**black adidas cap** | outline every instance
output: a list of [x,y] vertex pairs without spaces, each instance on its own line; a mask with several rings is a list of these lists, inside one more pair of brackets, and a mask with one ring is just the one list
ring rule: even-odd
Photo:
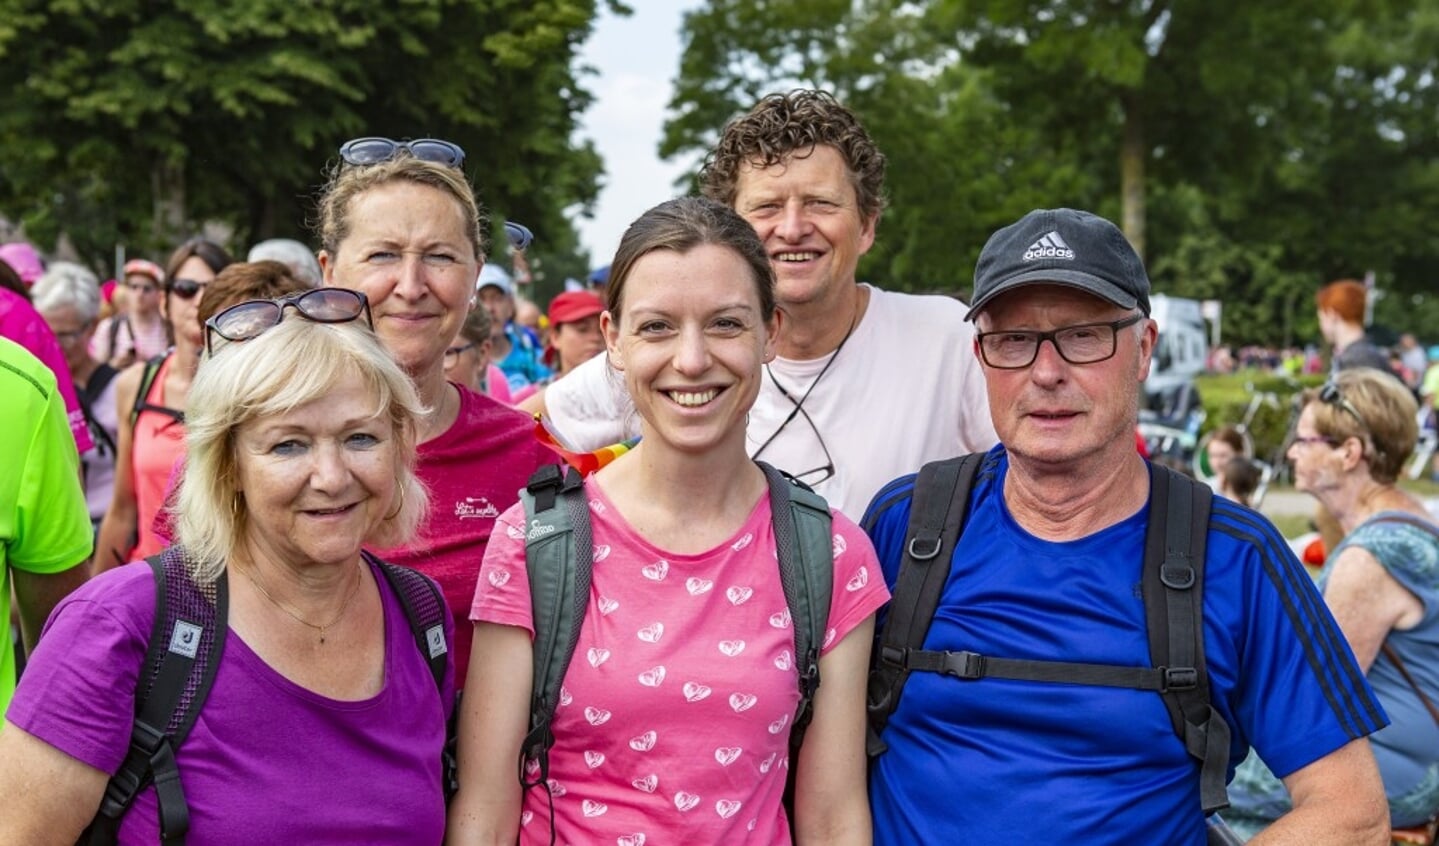
[[1150,284],[1142,262],[1121,231],[1112,222],[1087,212],[1064,208],[1035,210],[990,236],[976,264],[973,299],[967,319],[971,319],[997,295],[1027,284],[1058,284],[1083,290],[1123,308],[1140,308],[1145,315],[1150,315]]

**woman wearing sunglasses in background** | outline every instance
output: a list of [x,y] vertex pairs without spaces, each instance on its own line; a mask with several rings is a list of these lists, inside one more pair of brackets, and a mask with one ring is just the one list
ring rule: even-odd
[[198,237],[181,245],[172,255],[163,274],[166,280],[160,306],[174,344],[166,355],[133,364],[116,377],[117,431],[113,496],[98,533],[93,570],[99,572],[160,551],[164,543],[151,531],[174,467],[184,453],[184,417],[189,391],[198,365],[203,336],[197,312],[202,291],[232,259],[222,247]]
[[[454,674],[438,685],[385,571],[361,548],[405,543],[425,509],[426,497],[413,472],[415,424],[422,411],[410,379],[398,368],[366,324],[361,294],[319,288],[284,300],[243,303],[212,319],[208,355],[191,389],[186,476],[179,495],[178,545],[166,551],[170,595],[184,578],[228,596],[228,629],[213,680],[192,729],[174,754],[193,844],[376,843],[436,846],[443,838],[445,811],[441,761]],[[130,746],[136,687],[156,613],[155,580],[149,565],[137,562],[96,577],[54,611],[0,735],[0,843],[72,844],[99,807],[102,793]],[[147,786],[119,821],[119,844],[157,843],[160,808],[172,807]]]
[[145,259],[131,259],[123,267],[125,295],[122,310],[101,321],[90,341],[90,355],[120,370],[138,361],[144,361],[164,353],[170,345],[170,335],[161,302],[165,287],[166,276],[159,266]]
[[[1288,457],[1293,462],[1296,487],[1311,494],[1337,518],[1345,536],[1329,555],[1320,578],[1324,598],[1392,723],[1369,737],[1389,801],[1392,825],[1400,828],[1418,825],[1439,813],[1439,713],[1432,709],[1439,704],[1439,529],[1422,502],[1396,486],[1396,479],[1415,446],[1417,405],[1411,392],[1390,374],[1364,367],[1341,371],[1320,390],[1308,392]],[[1288,796],[1279,780],[1253,755],[1239,767],[1229,789],[1231,809],[1222,814],[1238,831],[1251,832],[1266,825],[1289,808]]]
[[[346,143],[319,201],[320,259],[326,285],[353,289],[367,295],[377,336],[413,381],[427,413],[419,420],[417,474],[430,494],[430,507],[416,540],[410,546],[376,551],[387,560],[417,569],[439,582],[457,619],[467,615],[484,550],[500,513],[518,500],[518,492],[541,463],[555,463],[557,457],[535,439],[531,418],[445,378],[444,361],[475,301],[475,285],[485,253],[479,209],[462,169],[464,154],[455,144],[429,139],[406,142],[367,137]],[[460,626],[455,646],[456,678],[465,679],[472,627]]]
[[752,226],[726,205],[688,197],[646,211],[624,234],[613,263],[602,322],[609,363],[634,399],[643,435],[637,446],[586,480],[595,554],[588,606],[554,717],[548,767],[519,762],[531,695],[534,624],[526,559],[526,516],[521,506],[507,511],[486,559],[474,598],[475,658],[460,721],[460,790],[451,805],[450,844],[636,843],[791,844],[791,828],[781,804],[787,773],[795,768],[795,843],[869,844],[872,826],[865,789],[864,688],[875,611],[888,597],[870,542],[855,525],[834,511],[832,597],[813,715],[797,760],[788,760],[790,727],[800,699],[792,622],[782,585],[766,475],[746,453],[745,421],[758,393],[779,323],[770,261]]

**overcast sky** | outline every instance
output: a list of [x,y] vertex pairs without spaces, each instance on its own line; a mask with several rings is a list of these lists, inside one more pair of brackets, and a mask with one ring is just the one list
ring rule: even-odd
[[594,265],[608,264],[623,230],[646,209],[675,195],[674,180],[686,169],[687,161],[663,162],[656,152],[679,59],[681,13],[701,4],[696,0],[628,0],[634,14],[622,18],[603,11],[582,54],[583,61],[600,72],[587,83],[597,100],[583,118],[582,135],[594,140],[606,169],[594,219],[576,219],[581,243],[589,250]]

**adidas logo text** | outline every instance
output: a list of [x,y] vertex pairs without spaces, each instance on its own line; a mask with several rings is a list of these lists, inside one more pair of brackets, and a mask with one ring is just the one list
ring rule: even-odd
[[1062,259],[1071,260],[1075,259],[1075,253],[1062,238],[1057,231],[1052,231],[1032,244],[1024,253],[1022,257],[1023,261],[1032,261],[1042,259]]

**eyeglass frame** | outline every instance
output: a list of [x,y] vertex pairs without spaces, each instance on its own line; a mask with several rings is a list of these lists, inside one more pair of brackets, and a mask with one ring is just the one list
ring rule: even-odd
[[[277,298],[248,300],[232,305],[210,317],[205,323],[205,344],[207,356],[214,356],[212,335],[218,335],[228,343],[242,343],[256,338],[283,322],[286,308],[294,308],[301,317],[312,322],[322,324],[337,324],[353,322],[363,316],[368,326],[373,330],[373,319],[367,297],[363,292],[345,288],[327,286],[314,288]],[[258,303],[272,304],[279,308],[274,322],[252,335],[242,338],[229,338],[220,328],[221,318],[235,310]],[[353,316],[332,320],[318,319],[305,312],[298,303],[301,299],[320,291],[343,291],[355,297],[361,306]]]
[[462,345],[448,347],[443,354],[442,362],[445,367],[451,366],[451,359],[457,359],[466,352],[477,347],[477,344],[473,342],[468,342]]
[[[975,349],[985,365],[997,370],[1021,370],[1031,367],[1037,359],[1041,347],[1046,340],[1050,342],[1062,360],[1071,365],[1080,366],[1099,363],[1111,359],[1117,353],[1119,330],[1135,325],[1145,318],[1144,313],[1136,313],[1115,321],[1076,324],[1046,331],[1017,329],[975,332]],[[1110,330],[1111,349],[1107,354],[1099,358],[1083,361],[1074,361],[1066,355],[1058,340],[1059,334],[1082,329],[1094,329],[1102,327]],[[984,338],[995,335],[1024,335],[1034,339],[1033,354],[1027,362],[1021,365],[1002,365],[992,363],[984,349]]]
[[[426,138],[407,140],[397,140],[379,136],[369,136],[352,139],[341,145],[338,152],[342,162],[350,167],[368,167],[392,160],[402,150],[418,160],[431,162],[462,171],[466,153],[459,145],[442,139]],[[361,160],[353,157],[353,153],[360,145],[373,142],[382,142],[390,145],[389,153],[381,158],[371,160]],[[416,148],[421,145],[433,145],[449,153],[447,158],[435,158],[417,153]]]

